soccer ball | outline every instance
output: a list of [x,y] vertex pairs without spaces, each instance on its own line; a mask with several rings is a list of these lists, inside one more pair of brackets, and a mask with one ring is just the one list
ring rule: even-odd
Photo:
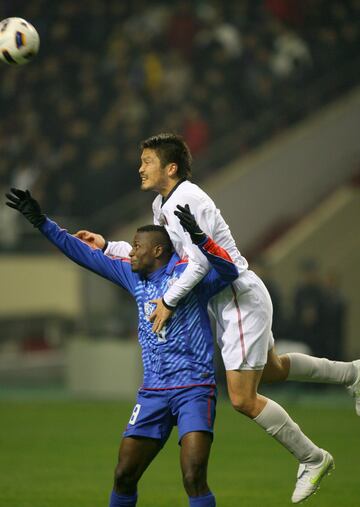
[[11,17],[0,22],[0,60],[11,65],[22,65],[27,63],[32,60],[39,50],[40,40],[38,33],[32,24],[21,18],[15,17]]

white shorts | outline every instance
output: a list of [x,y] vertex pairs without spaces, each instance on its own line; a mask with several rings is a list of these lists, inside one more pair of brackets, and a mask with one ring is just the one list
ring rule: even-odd
[[274,347],[274,340],[271,329],[272,323],[272,304],[270,296],[263,282],[254,272],[247,270],[241,274],[235,282],[210,300],[209,305],[209,311],[216,321],[217,342],[221,350],[223,360],[226,370],[262,370],[267,362],[268,351]]

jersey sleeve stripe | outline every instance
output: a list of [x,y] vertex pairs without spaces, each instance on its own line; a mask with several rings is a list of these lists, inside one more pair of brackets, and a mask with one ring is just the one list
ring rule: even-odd
[[127,262],[129,263],[131,262],[130,258],[114,256],[115,255],[107,255],[107,257],[111,258],[113,260],[119,260],[123,262]]
[[183,264],[187,264],[188,262],[188,258],[183,258],[185,259],[181,259],[177,262],[176,262],[175,266],[177,266]]
[[228,253],[228,252],[217,244],[209,237],[204,245],[202,245],[202,248],[211,254],[221,258],[230,262],[234,262]]

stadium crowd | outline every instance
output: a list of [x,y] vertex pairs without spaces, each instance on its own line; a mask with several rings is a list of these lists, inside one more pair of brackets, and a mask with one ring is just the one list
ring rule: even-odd
[[[360,37],[360,0],[250,0],[222,2],[218,1],[157,0],[150,3],[143,0],[74,2],[67,0],[60,2],[5,0],[0,9],[1,17],[20,15],[37,26],[41,37],[41,52],[34,62],[23,68],[2,68],[0,84],[1,118],[0,187],[8,187],[32,188],[51,216],[83,216],[98,212],[106,205],[126,195],[138,185],[138,141],[158,131],[175,131],[183,134],[198,162],[206,158],[208,171],[296,120],[353,83],[355,69],[351,64],[359,53]],[[323,77],[331,86],[331,97],[323,90],[314,97],[300,92]],[[232,145],[225,150],[215,149],[226,136],[233,136]],[[344,62],[350,62],[350,79],[344,82]],[[211,146],[217,153],[217,158],[211,159]],[[337,78],[333,70],[336,66],[339,70]]]

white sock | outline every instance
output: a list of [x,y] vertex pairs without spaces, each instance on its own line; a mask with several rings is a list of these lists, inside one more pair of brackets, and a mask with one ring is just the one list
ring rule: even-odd
[[357,372],[352,362],[346,362],[332,361],[325,358],[319,358],[299,353],[288,353],[290,364],[289,374],[287,380],[337,384],[344,384],[348,386],[354,383],[356,379]]
[[318,464],[324,458],[320,448],[315,445],[301,430],[297,424],[293,421],[285,410],[278,404],[272,400],[268,399],[264,408],[258,416],[253,420],[258,424],[270,435],[276,439],[280,443],[301,463],[311,463]]

